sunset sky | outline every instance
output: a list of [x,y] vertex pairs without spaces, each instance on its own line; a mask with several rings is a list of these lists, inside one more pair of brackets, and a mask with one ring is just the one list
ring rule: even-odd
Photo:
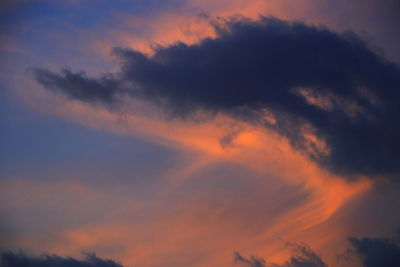
[[337,267],[400,267],[400,0],[56,0],[4,0],[0,5],[0,267]]

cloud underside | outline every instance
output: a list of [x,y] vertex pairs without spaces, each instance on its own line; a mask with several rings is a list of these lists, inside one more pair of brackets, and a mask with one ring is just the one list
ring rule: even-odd
[[[57,73],[38,68],[32,70],[37,81],[46,88],[63,94],[70,98],[91,104],[118,105],[120,98],[127,96],[143,100],[165,109],[169,114],[187,119],[199,111],[215,114],[222,113],[276,130],[280,134],[288,138],[293,146],[301,150],[322,166],[349,177],[360,175],[377,176],[398,174],[400,166],[400,150],[399,101],[400,71],[398,66],[374,52],[355,33],[349,32],[339,34],[320,26],[307,25],[297,22],[288,22],[270,17],[261,17],[257,20],[240,17],[211,20],[217,37],[205,39],[194,45],[178,43],[165,47],[156,47],[152,56],[131,49],[117,48],[113,50],[121,65],[120,72],[95,78],[88,77],[85,73],[67,70]],[[310,133],[327,146],[323,148],[307,137]],[[265,120],[265,111],[274,119]]]

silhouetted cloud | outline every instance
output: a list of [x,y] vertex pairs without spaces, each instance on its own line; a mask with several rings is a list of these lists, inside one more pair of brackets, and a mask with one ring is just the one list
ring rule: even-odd
[[[288,22],[269,17],[261,17],[256,21],[239,16],[227,19],[217,19],[212,22],[218,36],[214,39],[205,39],[194,45],[179,43],[166,47],[157,47],[152,57],[130,49],[115,48],[113,53],[120,58],[121,68],[119,74],[103,76],[97,79],[89,78],[83,73],[76,73],[66,70],[59,74],[40,69],[32,70],[38,82],[47,88],[62,92],[69,97],[90,103],[97,102],[109,105],[114,103],[120,94],[146,100],[165,108],[172,114],[187,117],[197,110],[205,110],[212,113],[223,112],[274,129],[289,139],[291,143],[321,165],[341,174],[351,175],[392,175],[400,171],[400,71],[398,66],[375,53],[354,32],[336,33],[323,27],[308,25],[298,22]],[[326,143],[327,149],[306,136],[310,132]],[[275,120],[265,120],[265,110],[272,114]]]
[[311,250],[307,245],[294,243],[288,243],[287,245],[291,248],[293,256],[286,262],[281,265],[267,262],[266,260],[251,255],[249,259],[244,257],[239,253],[235,251],[234,256],[235,263],[241,264],[242,266],[251,267],[327,267],[327,265],[322,261],[320,257]]
[[105,103],[110,103],[116,101],[116,95],[120,89],[118,80],[114,79],[112,75],[105,75],[99,79],[93,79],[86,77],[85,72],[75,73],[68,70],[63,70],[61,75],[53,73],[49,71],[40,69],[34,69],[34,71],[37,81],[44,86],[49,89],[62,92],[73,99],[78,99],[82,101],[87,101]]
[[245,266],[252,267],[265,267],[265,260],[261,258],[259,258],[255,256],[250,256],[250,258],[246,258],[242,256],[239,252],[235,252],[234,255],[234,262]]
[[395,240],[380,238],[363,238],[359,239],[355,238],[349,238],[349,240],[354,248],[355,249],[348,251],[351,253],[357,255],[360,259],[364,267],[396,267],[400,266],[400,243]]
[[0,265],[3,267],[123,267],[122,265],[112,260],[108,259],[102,259],[96,256],[96,254],[90,253],[84,253],[86,259],[80,260],[69,257],[62,257],[55,255],[43,255],[38,257],[30,256],[22,252],[15,253],[10,251],[8,252],[1,252],[0,257]]
[[283,265],[286,267],[327,267],[327,266],[318,255],[311,250],[307,245],[295,243],[290,243],[287,245],[291,248],[292,252],[295,256],[292,257],[288,262]]

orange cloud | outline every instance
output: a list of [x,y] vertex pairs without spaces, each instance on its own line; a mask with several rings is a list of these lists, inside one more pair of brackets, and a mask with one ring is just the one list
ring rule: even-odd
[[[120,111],[114,112],[101,107],[88,106],[82,103],[55,98],[38,90],[27,95],[25,100],[35,109],[78,122],[88,127],[121,135],[138,137],[180,151],[191,160],[163,174],[168,181],[168,185],[148,203],[137,200],[134,196],[126,194],[104,206],[104,212],[114,211],[113,215],[102,221],[91,221],[58,229],[52,240],[44,243],[41,237],[36,236],[30,241],[25,239],[17,241],[23,246],[32,249],[40,243],[41,249],[60,254],[79,254],[80,250],[93,250],[108,257],[119,260],[129,266],[136,264],[143,266],[188,266],[232,266],[232,252],[239,250],[246,254],[256,254],[278,263],[284,262],[290,255],[284,248],[285,241],[302,241],[308,243],[314,250],[330,257],[323,260],[334,264],[334,255],[323,252],[328,247],[340,248],[350,231],[339,221],[332,220],[342,207],[368,190],[372,183],[365,179],[349,182],[322,169],[300,152],[292,148],[286,139],[271,131],[224,115],[206,119],[208,114],[199,114],[198,122],[164,118],[157,109],[139,102],[129,103]],[[267,14],[290,19],[312,17],[310,1],[302,1],[293,6],[293,1],[215,1],[193,0],[179,12],[164,12],[151,19],[135,16],[121,15],[122,29],[109,29],[103,32],[104,36],[91,35],[91,44],[101,53],[108,56],[110,47],[116,45],[130,46],[151,55],[153,44],[167,45],[177,41],[193,43],[205,37],[213,37],[214,33],[204,16],[193,16],[192,9],[204,12],[213,17],[240,14],[250,17]],[[65,207],[84,205],[81,210],[90,210],[89,198],[96,202],[106,195],[82,184],[70,185],[64,181],[57,183],[32,184],[21,181],[2,187],[11,192],[30,192],[30,199],[9,204],[19,208],[30,203],[48,209],[49,202],[41,199],[50,192],[66,192],[63,198],[74,200],[78,194],[83,204],[66,201]],[[207,188],[184,190],[198,176],[202,179],[208,179],[203,172],[223,162],[245,169],[245,176],[237,174],[242,183],[254,183],[253,191],[238,190],[223,196],[224,188]],[[304,133],[319,152],[329,153],[322,140],[313,135],[311,130],[306,128]],[[298,202],[280,206],[282,193],[300,195]],[[329,102],[306,95],[312,103],[329,109]],[[276,119],[266,111],[265,120],[273,124]],[[74,218],[80,215],[80,211],[72,210],[67,217]],[[219,174],[211,178],[227,175],[227,170],[221,168]],[[118,194],[112,190],[109,195]],[[58,200],[58,195],[50,195]]]
[[[129,265],[136,263],[145,266],[164,266],[169,263],[196,266],[231,266],[232,252],[238,250],[248,254],[256,254],[278,263],[284,262],[290,255],[284,248],[284,241],[305,242],[318,252],[331,244],[343,243],[349,232],[340,222],[333,224],[329,222],[342,207],[371,188],[371,181],[364,179],[351,182],[328,172],[291,147],[286,139],[269,130],[223,115],[211,118],[204,114],[198,114],[199,119],[195,121],[189,120],[167,119],[155,109],[142,103],[129,104],[124,112],[112,112],[102,107],[88,106],[79,102],[56,99],[40,107],[65,118],[71,119],[89,127],[118,134],[138,137],[179,150],[191,160],[164,174],[168,184],[151,203],[140,203],[140,208],[118,218],[75,227],[63,231],[58,244],[47,247],[51,251],[63,254],[77,253],[82,249],[103,252],[106,256],[120,260]],[[224,188],[214,189],[212,185],[193,191],[187,191],[186,187],[197,179],[211,179],[203,174],[207,170],[222,163],[228,163],[246,170],[244,174],[236,174],[243,183],[253,183],[257,185],[253,192],[241,192],[237,197],[230,195],[225,199],[216,195],[225,193]],[[283,197],[279,188],[295,188],[290,194],[303,196],[299,202],[281,207],[278,203]],[[129,206],[132,200],[128,196],[118,204],[118,209]],[[273,210],[276,204],[279,211],[260,215],[261,210]],[[227,172],[221,167],[215,179]],[[207,195],[218,202],[207,201],[201,195]],[[150,209],[153,214],[141,215],[144,209]],[[326,262],[334,262],[334,255],[328,255]],[[312,231],[322,227],[325,231],[322,237],[320,230]],[[138,223],[134,220],[136,216],[142,216]],[[176,199],[174,194],[178,194],[181,199]],[[261,181],[254,176],[264,177]],[[313,135],[313,142],[318,142]],[[119,248],[112,251],[111,247]]]

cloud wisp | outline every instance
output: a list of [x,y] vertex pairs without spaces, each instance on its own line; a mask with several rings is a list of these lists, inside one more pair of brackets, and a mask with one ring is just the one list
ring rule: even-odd
[[[399,128],[397,124],[400,112],[398,104],[399,100],[400,71],[398,66],[381,57],[369,49],[367,44],[351,32],[339,34],[322,27],[306,25],[298,22],[288,22],[273,18],[260,17],[258,21],[241,17],[213,21],[217,37],[202,40],[197,44],[189,45],[179,43],[166,47],[157,47],[152,57],[130,49],[115,48],[114,53],[121,61],[121,71],[115,75],[108,74],[98,78],[89,78],[84,73],[65,70],[60,74],[37,68],[32,70],[37,81],[46,88],[62,93],[71,98],[90,103],[115,104],[119,96],[128,95],[135,98],[143,99],[166,109],[172,114],[187,118],[198,110],[204,110],[213,113],[221,112],[274,129],[291,141],[292,145],[308,154],[313,160],[335,172],[348,175],[392,175],[399,172],[400,151]],[[266,109],[273,117],[273,121],[264,119]]]

